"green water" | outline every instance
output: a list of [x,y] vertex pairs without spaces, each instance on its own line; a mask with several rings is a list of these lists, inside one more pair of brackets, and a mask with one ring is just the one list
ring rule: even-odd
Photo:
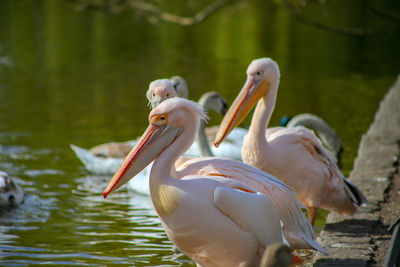
[[[17,209],[0,213],[0,265],[20,266],[34,264],[54,263],[61,265],[165,265],[194,264],[188,258],[176,251],[164,233],[149,200],[122,189],[111,198],[104,201],[101,195],[109,178],[90,175],[68,146],[72,143],[87,148],[104,142],[130,140],[140,135],[147,126],[148,109],[144,93],[152,80],[178,74],[186,78],[190,88],[190,98],[197,99],[208,90],[217,90],[231,102],[245,81],[245,70],[252,59],[268,56],[279,62],[282,76],[276,108],[271,121],[271,125],[277,125],[281,116],[309,112],[319,115],[331,124],[342,138],[344,143],[343,172],[347,175],[352,167],[360,138],[367,129],[382,98],[400,71],[400,33],[359,37],[341,35],[319,30],[296,20],[287,9],[270,1],[240,2],[222,10],[199,25],[187,28],[167,23],[150,24],[146,18],[128,11],[116,14],[92,10],[78,10],[70,1],[50,0],[22,1],[2,0],[0,6],[0,168],[8,172],[25,189],[26,202]],[[339,25],[374,26],[393,26],[397,23],[381,19],[354,1],[345,8],[338,2],[329,2],[326,6],[312,5],[307,11],[316,18]],[[199,4],[177,0],[164,3],[164,7],[184,14],[193,13]],[[400,5],[382,1],[394,10],[400,10]],[[210,123],[218,124],[222,118],[215,115]],[[244,124],[249,124],[249,117]]]

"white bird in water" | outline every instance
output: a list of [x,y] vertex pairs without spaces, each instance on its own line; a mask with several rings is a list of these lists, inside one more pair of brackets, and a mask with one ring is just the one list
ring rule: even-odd
[[[169,238],[180,250],[197,262],[198,266],[247,266],[258,265],[265,247],[276,242],[283,242],[281,227],[281,219],[284,226],[284,234],[292,239],[291,246],[296,245],[325,251],[314,239],[316,234],[301,211],[302,204],[295,198],[295,192],[277,179],[257,169],[235,160],[212,158],[199,158],[188,161],[179,170],[175,169],[175,162],[189,147],[195,138],[201,119],[205,119],[205,114],[197,103],[180,98],[173,98],[165,101],[150,112],[149,119],[149,126],[127,156],[113,177],[103,194],[104,198],[131,179],[145,167],[154,160],[150,175],[150,189],[152,201],[156,211]],[[301,230],[297,232],[289,232],[293,227]]]
[[297,196],[309,210],[308,214],[310,221],[314,222],[316,210],[319,207],[336,212],[343,215],[351,215],[356,211],[357,207],[367,202],[366,198],[358,188],[347,180],[339,170],[334,157],[322,144],[312,131],[303,127],[285,128],[281,127],[267,128],[275,104],[280,78],[280,73],[277,63],[269,58],[263,58],[252,61],[247,70],[247,81],[222,121],[215,140],[215,145],[219,145],[228,133],[242,121],[258,101],[249,130],[244,140],[242,151],[243,161],[258,168],[274,175],[293,188],[298,194]]

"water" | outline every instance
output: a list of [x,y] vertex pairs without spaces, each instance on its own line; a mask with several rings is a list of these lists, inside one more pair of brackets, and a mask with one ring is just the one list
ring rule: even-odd
[[[69,1],[52,0],[22,1],[2,0],[0,6],[0,168],[8,172],[26,191],[26,202],[17,209],[0,211],[0,265],[19,266],[34,264],[89,265],[194,265],[187,257],[176,251],[164,233],[148,199],[135,195],[123,188],[109,199],[104,200],[101,195],[110,177],[95,176],[87,172],[69,148],[71,143],[87,148],[104,142],[131,140],[141,134],[147,126],[148,109],[144,95],[150,81],[178,74],[186,78],[190,88],[190,98],[197,99],[207,90],[217,90],[231,102],[245,81],[245,70],[252,59],[269,55],[279,63],[282,76],[277,105],[270,124],[277,125],[281,116],[309,112],[319,115],[325,119],[338,131],[344,142],[343,172],[347,175],[352,167],[360,138],[372,121],[380,100],[393,82],[400,69],[399,34],[358,37],[339,35],[319,30],[299,22],[285,8],[267,1],[240,2],[221,11],[199,25],[188,28],[166,23],[150,24],[146,18],[127,11],[117,14],[91,10],[80,11]],[[395,25],[374,15],[356,1],[342,14],[338,3],[325,6],[311,5],[308,12],[318,19],[339,25],[374,26],[391,26]],[[168,1],[164,7],[187,15],[200,7],[190,1],[182,6],[181,1]],[[211,124],[218,124],[222,118],[214,113]],[[392,4],[392,10],[399,9],[399,4]]]

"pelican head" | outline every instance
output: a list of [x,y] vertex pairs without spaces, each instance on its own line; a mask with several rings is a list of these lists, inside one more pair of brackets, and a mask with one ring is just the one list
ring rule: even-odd
[[149,106],[150,104],[152,108],[154,108],[167,99],[175,97],[175,90],[174,85],[171,80],[167,79],[159,79],[150,83],[148,91],[146,92],[146,96],[149,101]]
[[188,99],[188,87],[186,81],[180,76],[174,76],[169,79],[171,80],[173,84],[175,89],[175,93],[176,97],[180,97],[183,98]]
[[194,125],[193,130],[193,136],[181,148],[181,153],[187,150],[193,142],[201,119],[206,119],[206,115],[200,105],[195,102],[180,98],[171,98],[163,102],[149,113],[149,126],[125,158],[121,164],[103,193],[104,199],[110,193],[120,187],[131,179],[148,165],[177,138],[179,137],[187,125]]
[[215,138],[214,145],[218,146],[229,133],[237,126],[241,123],[254,106],[255,106],[259,99],[265,97],[271,89],[272,84],[276,85],[279,81],[280,75],[279,68],[276,62],[269,58],[260,58],[252,61],[247,70],[247,79],[241,91],[229,109],[220,125]]

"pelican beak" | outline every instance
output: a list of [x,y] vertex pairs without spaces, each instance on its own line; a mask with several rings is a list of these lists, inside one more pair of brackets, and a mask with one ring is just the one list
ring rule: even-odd
[[156,158],[166,147],[170,145],[181,132],[183,128],[174,128],[170,127],[166,124],[159,125],[152,123],[153,119],[157,119],[158,115],[150,119],[150,125],[125,158],[112,178],[107,187],[103,193],[103,197],[106,198],[109,194],[117,189],[134,177]]
[[252,78],[248,78],[245,84],[226,114],[225,115],[218,129],[214,142],[216,148],[223,140],[234,128],[240,124],[262,96],[266,95],[269,89],[269,84],[262,80],[256,80]]
[[160,103],[159,99],[155,99],[150,102],[151,104],[151,108],[153,109],[157,107]]
[[163,100],[159,97],[161,96],[156,95],[155,96],[151,96],[149,99],[149,103],[148,101],[149,107],[150,105],[152,110],[153,109],[157,107],[162,101]]

